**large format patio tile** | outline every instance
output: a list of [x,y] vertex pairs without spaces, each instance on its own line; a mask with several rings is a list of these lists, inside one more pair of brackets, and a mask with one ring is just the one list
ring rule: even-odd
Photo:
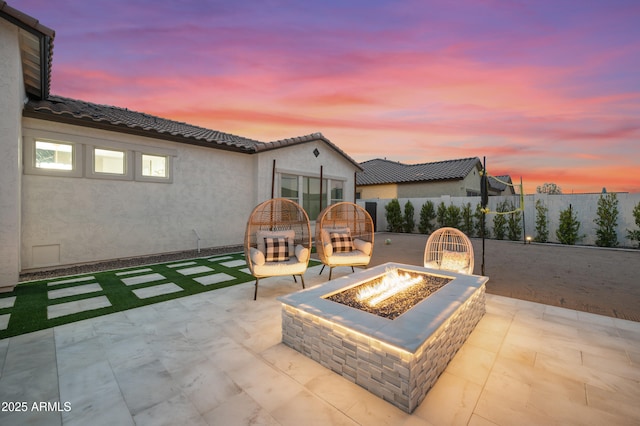
[[[0,424],[77,425],[92,424],[193,424],[197,425],[242,424],[434,425],[447,424],[492,425],[532,424],[639,424],[640,379],[640,323],[584,315],[494,295],[487,295],[487,312],[420,406],[409,415],[281,343],[281,306],[274,298],[301,288],[288,277],[262,280],[258,300],[253,302],[253,284],[248,283],[0,340],[0,398],[71,402],[72,411],[59,413],[0,413]],[[327,281],[316,272],[306,276],[308,287]]]

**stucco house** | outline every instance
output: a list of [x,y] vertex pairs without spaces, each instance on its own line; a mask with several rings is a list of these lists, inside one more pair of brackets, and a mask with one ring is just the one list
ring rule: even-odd
[[[467,158],[416,164],[408,164],[382,159],[374,159],[366,161],[360,164],[363,170],[357,173],[356,182],[356,195],[358,199],[380,199],[438,197],[443,195],[456,196],[479,196],[481,187],[480,180],[482,164],[478,157]],[[505,195],[514,193],[512,189],[494,179],[489,178],[489,195]],[[500,176],[500,181],[511,182],[510,176]]]
[[477,157],[418,164],[405,164],[384,159],[375,159],[360,163],[364,171],[357,173],[356,190],[359,199],[376,199],[428,197],[435,197],[443,195],[460,196],[469,196],[480,195],[480,173],[482,169],[482,162]]
[[303,206],[313,221],[323,206],[340,201],[355,200],[355,173],[361,169],[360,165],[319,132],[268,143],[112,106],[100,105],[49,94],[55,32],[0,0],[0,147],[3,154],[0,158],[0,290],[9,290],[17,284],[21,272],[38,269],[210,247],[241,245],[247,219],[255,205],[273,196],[293,199]]
[[512,179],[510,175],[501,175],[493,177],[491,175],[488,182],[489,190],[489,195],[496,195],[500,196],[515,195],[516,193],[514,188]]

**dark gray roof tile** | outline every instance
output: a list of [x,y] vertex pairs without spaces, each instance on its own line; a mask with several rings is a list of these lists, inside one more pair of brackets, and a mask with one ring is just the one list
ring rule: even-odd
[[357,174],[357,185],[370,185],[394,183],[422,182],[442,180],[450,180],[463,179],[475,168],[481,169],[481,163],[478,157],[467,158],[409,165],[384,159],[375,159],[360,163],[364,171]]
[[64,118],[72,120],[76,124],[88,125],[97,124],[110,127],[115,131],[135,130],[139,132],[148,132],[150,137],[172,136],[171,140],[180,139],[187,143],[197,143],[203,145],[217,145],[229,147],[242,151],[255,151],[257,145],[264,144],[262,142],[231,134],[208,129],[139,112],[113,106],[103,105],[57,96],[51,96],[44,100],[30,100],[25,107],[25,115],[49,119]]

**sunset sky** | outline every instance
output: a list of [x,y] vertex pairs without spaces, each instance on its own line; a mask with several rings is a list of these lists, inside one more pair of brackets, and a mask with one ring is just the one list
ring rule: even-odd
[[326,0],[320,1],[230,0],[8,0],[9,4],[56,31],[51,94],[122,107],[263,141],[269,141],[320,132],[359,162],[379,157],[411,164],[485,155],[489,174],[509,174],[515,182],[523,178],[526,194],[545,182],[556,182],[564,192],[640,191],[640,0]]

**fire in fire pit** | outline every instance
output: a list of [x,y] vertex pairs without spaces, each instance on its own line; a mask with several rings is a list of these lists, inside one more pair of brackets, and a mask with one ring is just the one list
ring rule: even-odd
[[396,268],[390,268],[382,275],[369,281],[326,297],[326,299],[389,319],[393,320],[407,311],[437,290],[452,280],[452,278],[403,270]]

